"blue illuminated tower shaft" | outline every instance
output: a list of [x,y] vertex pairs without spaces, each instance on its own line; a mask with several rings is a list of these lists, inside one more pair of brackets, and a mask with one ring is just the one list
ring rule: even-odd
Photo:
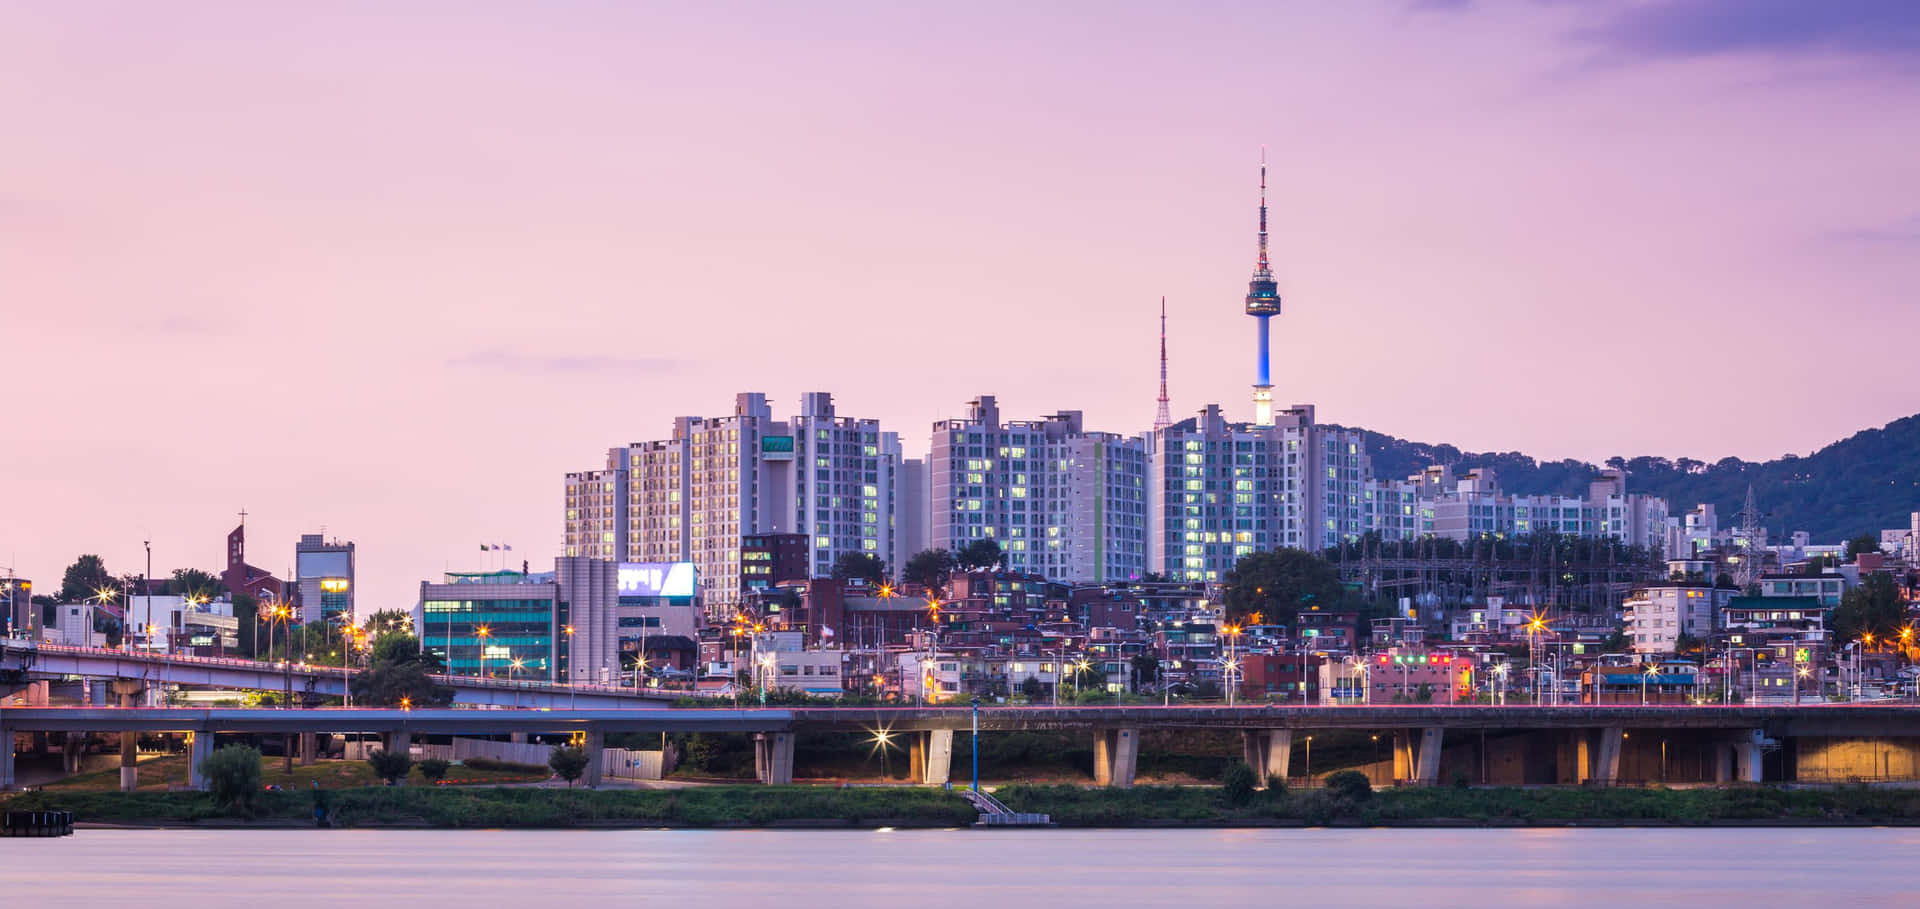
[[1257,318],[1258,346],[1258,357],[1256,367],[1256,386],[1266,387],[1271,385],[1270,372],[1270,314],[1258,314]]
[[1273,413],[1270,371],[1270,319],[1281,312],[1281,300],[1269,264],[1266,192],[1266,170],[1263,153],[1261,168],[1258,246],[1256,269],[1249,282],[1249,290],[1245,300],[1245,312],[1256,317],[1258,324],[1258,358],[1256,366],[1256,382],[1253,387],[1254,423],[1260,426],[1273,426]]

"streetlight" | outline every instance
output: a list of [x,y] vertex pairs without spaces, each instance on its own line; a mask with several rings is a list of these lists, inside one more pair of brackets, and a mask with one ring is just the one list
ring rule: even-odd
[[1505,706],[1506,682],[1509,671],[1509,666],[1505,661],[1494,664],[1493,673],[1496,679],[1494,686],[1498,701],[1498,706]]
[[1231,709],[1234,705],[1237,686],[1238,665],[1236,660],[1235,645],[1241,630],[1238,625],[1228,624],[1221,629],[1228,642],[1228,654],[1222,665],[1224,679],[1227,683],[1226,687],[1227,705]]
[[[510,685],[515,684],[516,674],[519,670],[524,669],[524,661],[519,658],[515,658],[510,661],[509,678]],[[514,707],[518,708],[518,687],[514,686]]]
[[1305,742],[1305,749],[1304,776],[1306,781],[1310,784],[1311,780],[1311,743],[1314,737],[1307,735]]
[[763,675],[763,680],[760,686],[760,707],[766,707],[767,690],[770,686],[774,675],[775,656],[769,652],[758,659]]
[[1658,674],[1658,667],[1656,663],[1649,662],[1642,674],[1643,678],[1642,686],[1643,691],[1642,706],[1648,705],[1648,684],[1650,680]]
[[978,697],[973,697],[971,701],[972,715],[972,792],[979,793],[979,760],[978,737],[978,720],[980,703]]
[[567,681],[569,693],[569,708],[574,709],[576,705],[576,699],[575,682],[577,673],[579,669],[577,662],[573,659],[571,650],[575,628],[570,624],[563,629],[566,636],[568,667],[568,676]]
[[[486,678],[487,641],[490,637],[490,627],[486,625],[480,625],[476,631],[476,636],[480,639],[479,670],[480,677]],[[451,645],[450,643],[449,665],[451,669]]]

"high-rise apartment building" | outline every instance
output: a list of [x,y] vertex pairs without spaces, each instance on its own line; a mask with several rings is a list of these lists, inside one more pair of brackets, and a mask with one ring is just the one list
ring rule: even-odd
[[355,543],[326,539],[320,534],[303,534],[296,545],[295,596],[302,623],[321,621],[338,622],[343,614],[351,620],[354,613],[354,571]]
[[1243,555],[1279,547],[1320,551],[1368,530],[1369,493],[1377,493],[1360,431],[1317,424],[1313,405],[1298,405],[1272,414],[1273,425],[1226,422],[1218,405],[1210,405],[1197,417],[1176,423],[1154,436],[1149,468],[1149,569],[1181,580],[1218,582]]
[[[696,565],[702,601],[713,615],[725,614],[742,600],[741,537],[757,534],[796,533],[807,536],[809,571],[824,576],[841,554],[860,551],[886,560],[895,556],[894,532],[901,457],[897,435],[882,432],[876,420],[838,416],[830,393],[803,393],[798,415],[777,421],[764,393],[738,394],[731,416],[677,418],[670,439],[631,444],[610,454],[606,469],[567,475],[566,555],[634,562],[690,561]],[[593,498],[609,490],[620,498],[618,506]]]
[[626,546],[628,472],[620,467],[625,454],[624,449],[610,449],[604,468],[567,474],[565,480],[566,518],[565,552],[570,555],[597,559],[616,560],[624,557]]
[[934,423],[929,467],[931,546],[954,550],[974,540],[993,539],[1004,549],[1008,569],[1062,580],[1097,582],[1135,578],[1146,570],[1146,455],[1144,439],[1085,431],[1080,411],[1064,411],[1040,420],[1002,423],[994,396],[983,395],[970,403],[968,418]]

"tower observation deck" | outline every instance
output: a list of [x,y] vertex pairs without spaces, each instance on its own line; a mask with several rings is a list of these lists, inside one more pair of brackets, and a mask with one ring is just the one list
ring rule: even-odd
[[1254,423],[1259,426],[1273,426],[1273,412],[1270,371],[1269,319],[1280,313],[1282,302],[1270,269],[1266,192],[1266,165],[1263,152],[1260,170],[1260,196],[1258,230],[1258,255],[1256,269],[1249,282],[1249,290],[1245,300],[1246,312],[1257,319],[1258,340],[1256,370],[1256,380],[1253,387]]

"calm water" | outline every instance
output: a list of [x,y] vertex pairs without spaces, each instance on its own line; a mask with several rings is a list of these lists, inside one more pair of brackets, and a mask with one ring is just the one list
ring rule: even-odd
[[1609,906],[1815,906],[1920,904],[1920,883],[1910,861],[1920,850],[1920,831],[1885,829],[1795,830],[1373,830],[1217,831],[471,831],[84,831],[65,839],[0,839],[0,890],[8,906],[100,906],[279,907],[321,905],[510,906],[886,907],[900,909],[962,905],[979,907],[1266,906],[1320,897],[1340,907],[1556,905]]

